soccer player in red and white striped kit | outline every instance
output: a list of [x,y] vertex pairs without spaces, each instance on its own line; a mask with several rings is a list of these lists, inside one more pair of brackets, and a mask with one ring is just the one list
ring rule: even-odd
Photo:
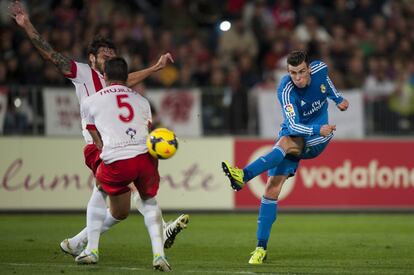
[[[148,152],[146,141],[152,122],[152,116],[149,101],[135,91],[125,86],[128,75],[128,67],[126,61],[118,56],[106,61],[104,67],[104,77],[107,87],[85,99],[82,104],[81,111],[86,123],[85,127],[93,138],[94,144],[103,150],[100,156],[102,160],[96,171],[96,184],[107,193],[110,201],[110,213],[116,213],[120,217],[127,217],[130,210],[130,189],[127,185],[132,182],[138,190],[144,206],[144,218],[151,240],[154,258],[153,263],[154,268],[163,271],[170,271],[171,268],[165,257],[163,244],[162,227],[162,214],[156,199],[160,178],[158,171],[158,160],[153,158]],[[79,263],[96,263],[99,257],[98,251],[100,231],[105,219],[105,210],[101,207],[95,211],[96,218],[93,224],[88,224],[88,243],[86,249],[74,260]]]
[[[86,98],[94,94],[106,86],[103,76],[103,65],[105,61],[116,56],[116,49],[114,45],[110,40],[99,37],[95,37],[88,47],[88,56],[89,64],[82,63],[74,61],[63,55],[55,51],[48,42],[44,40],[32,24],[30,20],[27,12],[23,6],[18,0],[10,4],[9,11],[12,17],[15,21],[26,33],[32,43],[45,60],[51,61],[65,77],[72,81],[76,89],[76,93],[80,106]],[[106,205],[106,194],[95,187],[87,206],[87,224],[92,222],[95,218],[94,210],[105,207],[106,215],[101,233],[106,231],[121,220],[122,217],[113,216]],[[85,162],[95,175],[97,168],[101,161],[100,156],[101,150],[97,148],[85,127],[85,118],[81,116],[82,122],[82,133],[87,144],[84,149]],[[130,73],[127,80],[126,85],[130,87],[134,86],[152,74],[164,68],[170,62],[174,62],[169,52],[161,56],[156,64],[146,69]],[[164,247],[169,248],[173,243],[177,234],[186,227],[190,217],[186,214],[182,214],[172,222],[166,223],[163,220],[164,230]],[[63,252],[76,256],[82,252],[87,243],[88,227],[86,227],[76,235],[61,242],[60,246]],[[132,194],[135,200],[138,211],[144,215],[145,210],[137,191],[131,184]]]

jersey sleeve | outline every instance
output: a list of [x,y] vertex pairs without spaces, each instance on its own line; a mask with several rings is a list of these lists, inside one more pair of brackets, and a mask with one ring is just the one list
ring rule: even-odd
[[82,83],[86,82],[87,75],[85,74],[90,73],[90,68],[88,64],[77,62],[73,60],[71,60],[71,72],[68,74],[63,75],[70,80],[75,83]]
[[343,101],[343,97],[342,97],[341,93],[338,92],[334,85],[329,77],[330,76],[326,76],[326,80],[328,85],[327,86],[327,94],[328,98],[335,102],[337,104],[341,103]]
[[320,132],[321,125],[307,125],[300,123],[296,96],[291,92],[293,88],[293,83],[289,82],[284,85],[279,86],[278,97],[280,104],[282,107],[282,113],[290,134],[294,136],[308,136],[321,133]]
[[83,116],[87,130],[97,130],[95,125],[95,121],[93,116],[91,115],[89,105],[90,100],[86,100],[82,103],[81,108],[82,116]]

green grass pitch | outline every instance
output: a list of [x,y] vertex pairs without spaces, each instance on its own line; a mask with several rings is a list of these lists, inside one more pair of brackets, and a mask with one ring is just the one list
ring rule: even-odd
[[[291,214],[280,213],[269,242],[267,263],[259,266],[248,265],[249,254],[255,247],[256,214],[199,214],[195,213],[190,216],[189,227],[179,235],[174,246],[166,252],[175,274],[414,274],[414,216],[410,214]],[[152,270],[152,256],[149,239],[141,216],[132,212],[130,217],[102,236],[100,246],[100,263],[93,266],[80,266],[75,264],[72,257],[63,254],[58,247],[59,242],[80,230],[84,224],[84,215],[0,215],[0,274],[154,274],[159,273]],[[164,218],[171,219],[176,216],[169,214]]]

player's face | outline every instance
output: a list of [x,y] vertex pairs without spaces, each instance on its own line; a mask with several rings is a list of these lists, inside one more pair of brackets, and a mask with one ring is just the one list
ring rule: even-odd
[[310,69],[306,62],[303,62],[297,66],[293,66],[288,64],[288,72],[291,77],[291,78],[295,85],[299,88],[303,88],[309,84],[310,82]]
[[98,49],[96,56],[94,56],[94,62],[92,62],[92,67],[102,73],[103,73],[104,65],[105,61],[110,59],[116,57],[116,54],[114,49],[109,48],[105,47],[102,47]]

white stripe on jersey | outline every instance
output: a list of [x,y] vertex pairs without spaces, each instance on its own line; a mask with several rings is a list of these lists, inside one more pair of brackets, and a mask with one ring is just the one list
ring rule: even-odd
[[314,74],[323,69],[327,67],[326,64],[321,62],[320,64],[314,67],[311,67],[311,74]]
[[341,95],[336,89],[329,77],[330,76],[327,76],[327,80],[328,84],[331,88],[334,94],[337,98],[341,96]]
[[333,137],[333,133],[330,134],[326,137],[320,137],[307,141],[306,146],[309,147],[317,145],[325,142],[329,140]]

